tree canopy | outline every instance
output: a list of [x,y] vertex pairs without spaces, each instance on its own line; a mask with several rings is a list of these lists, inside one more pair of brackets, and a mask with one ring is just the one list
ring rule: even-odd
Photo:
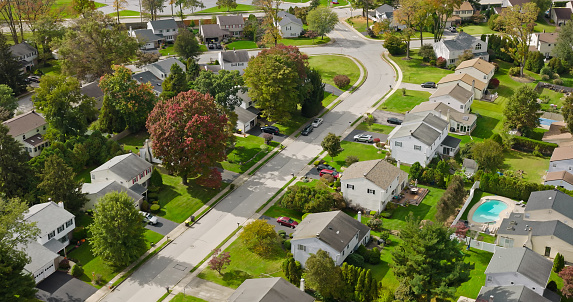
[[498,143],[490,139],[487,139],[482,142],[476,143],[471,147],[471,154],[473,159],[478,163],[479,167],[485,170],[485,171],[496,172],[499,167],[503,164],[504,159],[503,154],[503,150],[502,146]]
[[537,101],[539,95],[532,86],[521,85],[509,99],[504,109],[504,114],[506,118],[505,124],[509,127],[518,129],[523,133],[527,133],[540,125],[539,117],[542,115],[537,112],[541,110],[541,106]]
[[14,95],[13,90],[9,86],[4,84],[0,84],[0,122],[4,121],[14,116],[14,113],[18,106],[18,99]]
[[534,31],[535,23],[539,13],[539,9],[534,2],[528,2],[521,5],[511,6],[501,11],[500,19],[503,23],[502,29],[513,43],[507,46],[513,45],[516,47],[511,47],[503,48],[502,50],[511,56],[516,61],[520,63],[520,75],[523,76],[523,71],[529,48],[529,40],[531,35]]
[[331,9],[327,7],[318,7],[308,12],[307,19],[308,24],[308,29],[314,31],[323,38],[325,34],[326,34],[332,31],[338,22],[338,15]]
[[193,85],[194,89],[201,93],[210,94],[214,99],[216,103],[228,112],[232,111],[241,104],[242,100],[237,94],[241,92],[245,92],[244,81],[239,71],[220,70],[218,74],[208,71],[201,71],[198,77],[194,80]]
[[308,287],[320,293],[323,297],[336,299],[342,296],[341,290],[344,286],[340,267],[336,266],[333,260],[327,252],[323,250],[318,250],[316,254],[311,254],[309,258],[307,259],[305,264],[306,272],[304,276]]
[[293,185],[288,188],[286,193],[280,201],[281,206],[290,209],[301,211],[304,213],[312,213],[329,211],[335,203],[333,194],[326,189],[319,189],[315,187],[301,186]]
[[186,75],[182,68],[177,64],[173,64],[170,68],[170,73],[168,77],[163,81],[162,86],[162,90],[161,97],[165,99],[171,98],[177,95],[182,92],[189,90],[189,86],[186,77]]
[[27,152],[21,147],[21,144],[8,134],[9,130],[7,126],[0,124],[0,195],[4,195],[9,198],[18,197],[22,197],[27,193],[29,184],[33,174],[28,164],[29,156]]
[[240,233],[239,237],[244,243],[247,247],[255,253],[261,256],[269,256],[274,249],[279,248],[278,241],[278,237],[273,225],[269,224],[266,220],[258,219],[251,222],[244,227]]
[[560,29],[556,44],[551,54],[567,62],[569,66],[573,66],[573,22],[567,22],[566,24],[561,26]]
[[332,158],[338,155],[342,150],[340,142],[340,138],[333,133],[329,133],[327,136],[326,135],[321,143],[322,148],[328,153],[328,155]]
[[199,43],[193,32],[187,29],[183,28],[184,29],[180,29],[175,41],[174,46],[174,50],[178,55],[184,59],[195,58],[201,54],[200,44]]
[[14,93],[19,94],[24,92],[26,88],[25,80],[25,76],[21,71],[21,65],[18,61],[16,57],[13,56],[7,43],[5,34],[0,33],[0,84],[6,85],[10,87]]

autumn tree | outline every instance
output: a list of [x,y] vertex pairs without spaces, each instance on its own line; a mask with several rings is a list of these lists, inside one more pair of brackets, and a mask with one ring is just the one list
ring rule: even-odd
[[76,175],[73,171],[64,161],[60,156],[54,154],[47,158],[44,168],[41,173],[37,175],[40,180],[38,187],[43,194],[46,201],[49,198],[56,202],[63,202],[66,209],[67,209],[73,213],[79,213],[80,211],[88,200],[85,195],[81,193],[82,183],[79,181],[75,180]]
[[506,118],[505,123],[508,128],[515,128],[526,134],[540,125],[539,117],[541,116],[541,113],[537,113],[541,110],[541,106],[537,101],[539,95],[532,86],[522,85],[517,89],[509,99],[504,109],[504,114]]
[[472,158],[479,164],[479,167],[486,171],[491,172],[496,172],[499,167],[503,164],[504,159],[503,154],[503,150],[502,146],[498,143],[490,139],[487,139],[482,142],[476,143],[472,146],[471,151]]
[[415,34],[414,25],[416,25],[418,12],[421,8],[420,9],[421,2],[418,0],[400,0],[400,8],[394,12],[394,17],[397,21],[406,26],[406,28],[402,31],[402,35],[406,43],[406,58],[410,58],[409,54],[411,37]]
[[228,252],[223,252],[218,248],[214,250],[213,249],[213,254],[212,258],[208,261],[209,268],[216,271],[222,276],[222,270],[231,263],[230,253]]
[[141,4],[144,11],[147,15],[151,21],[157,20],[158,14],[158,12],[163,12],[163,8],[165,0],[141,0]]
[[170,73],[168,77],[163,81],[162,86],[162,92],[160,96],[165,99],[171,98],[177,95],[182,92],[189,90],[189,86],[186,79],[186,75],[182,68],[177,64],[173,64],[170,69]]
[[315,31],[323,39],[324,35],[332,31],[335,27],[338,22],[338,15],[331,9],[327,7],[319,7],[310,11],[307,16],[308,27],[310,31]]
[[331,159],[339,154],[342,150],[340,142],[340,137],[337,136],[333,133],[328,133],[328,135],[324,137],[323,141],[321,143],[323,150],[327,152],[330,157],[331,155]]
[[340,298],[342,294],[341,291],[344,287],[342,276],[340,268],[336,266],[333,260],[327,252],[321,249],[315,254],[311,254],[309,258],[306,260],[305,267],[306,269],[305,280],[308,287],[318,292],[323,297],[330,299],[336,299]]
[[263,25],[265,29],[265,32],[263,40],[267,43],[273,43],[276,47],[281,37],[281,33],[278,29],[278,13],[283,0],[253,0],[252,4],[259,7],[263,11],[265,15],[263,19]]
[[238,95],[241,92],[245,92],[243,77],[240,75],[239,71],[220,70],[218,74],[208,71],[201,71],[193,83],[194,89],[201,93],[210,94],[218,105],[225,109],[226,112],[232,112],[235,108],[241,104],[242,100]]
[[147,119],[147,128],[153,141],[153,148],[155,155],[162,158],[163,164],[167,169],[181,177],[185,185],[189,177],[207,176],[213,171],[210,169],[226,158],[225,150],[227,141],[231,135],[227,123],[227,116],[220,112],[211,96],[205,95],[193,90],[181,93],[172,99],[161,100],[157,103]]
[[465,1],[461,0],[425,0],[428,5],[428,10],[431,16],[431,26],[433,31],[434,37],[434,42],[439,42],[442,38],[446,23],[448,18],[452,16],[454,9],[460,6]]
[[369,10],[374,9],[375,9],[378,4],[379,1],[375,0],[350,0],[351,6],[355,9],[362,9],[362,16],[366,18],[366,28],[369,28],[369,13],[368,15]]
[[14,116],[14,113],[18,106],[18,99],[14,97],[13,90],[8,86],[4,84],[0,84],[0,122],[4,121]]
[[18,61],[12,54],[10,50],[10,47],[7,43],[5,34],[0,33],[0,83],[9,86],[16,95],[18,95],[24,92],[26,88],[25,77],[24,73],[21,70],[21,65]]
[[236,1],[237,0],[217,0],[216,4],[218,8],[225,7],[226,7],[227,11],[228,13],[230,9],[235,9],[238,5]]
[[278,242],[278,238],[273,225],[269,224],[266,220],[258,219],[247,224],[242,230],[239,235],[240,238],[248,249],[261,256],[268,256],[272,254],[272,251],[279,247]]
[[563,286],[561,289],[561,293],[568,298],[569,298],[573,297],[573,266],[569,266],[561,270],[558,275],[563,279]]
[[[508,43],[502,50],[513,58],[520,66],[520,75],[523,76],[523,71],[529,48],[529,44],[531,36],[534,31],[535,23],[540,9],[532,2],[528,2],[521,5],[512,6],[502,10],[500,17],[503,23],[502,29],[512,43]],[[514,44],[514,47],[509,46]]]
[[117,15],[117,22],[120,23],[120,11],[125,9],[127,4],[127,0],[113,0],[112,5],[112,6],[115,10]]
[[199,43],[194,34],[189,30],[184,28],[180,29],[174,44],[174,51],[181,57],[186,60],[191,58],[195,58],[201,54],[201,51]]
[[63,72],[68,75],[75,75],[79,80],[87,81],[95,79],[113,71],[112,66],[126,63],[135,58],[139,45],[136,39],[128,36],[127,30],[124,25],[114,22],[113,18],[105,15],[101,12],[87,12],[85,18],[80,18],[75,21],[67,31],[63,38],[59,39],[54,42],[59,51],[59,55],[62,57],[61,64]]
[[552,55],[561,59],[567,62],[569,66],[573,66],[573,22],[566,22],[566,24],[561,26],[560,29],[559,34],[557,38],[557,42],[552,52]]
[[73,0],[72,2],[72,6],[73,10],[82,15],[82,17],[86,17],[86,14],[90,12],[95,11],[96,9],[95,1],[89,0]]

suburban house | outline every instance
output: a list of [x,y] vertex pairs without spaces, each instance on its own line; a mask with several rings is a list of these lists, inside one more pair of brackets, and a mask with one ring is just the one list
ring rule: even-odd
[[146,139],[142,148],[139,149],[139,157],[144,159],[145,160],[150,163],[157,164],[161,164],[162,160],[156,157],[155,156],[152,147],[153,144],[151,140],[147,139]]
[[130,27],[128,32],[129,36],[134,38],[141,44],[140,48],[144,50],[157,49],[165,42],[165,37],[154,34],[153,30],[149,29],[140,29],[134,30]]
[[140,195],[145,195],[147,191],[148,181],[152,173],[152,164],[132,153],[127,153],[129,154],[120,155],[113,158],[90,172],[91,183],[106,182],[111,180],[117,182],[124,187],[130,189]]
[[66,210],[62,202],[56,203],[49,201],[48,202],[34,205],[24,214],[24,220],[29,223],[35,223],[36,227],[41,231],[35,242],[31,242],[25,249],[27,255],[31,258],[31,262],[26,265],[24,269],[29,272],[32,273],[37,283],[43,280],[52,274],[57,269],[59,262],[59,257],[58,253],[68,245],[71,238],[71,233],[75,227],[75,216]]
[[573,190],[573,174],[570,173],[566,171],[556,171],[554,172],[548,172],[545,176],[544,180],[544,184],[547,185],[555,186],[563,188],[567,190]]
[[429,103],[442,103],[446,105],[456,111],[462,113],[469,113],[474,99],[474,94],[472,90],[465,89],[465,88],[458,84],[454,85],[443,85],[438,88],[429,98]]
[[295,260],[300,262],[304,269],[306,261],[310,256],[310,254],[314,254],[321,250],[326,251],[334,261],[337,266],[341,265],[349,254],[353,253],[360,245],[366,245],[370,238],[370,228],[360,222],[361,215],[358,216],[358,221],[341,211],[333,211],[329,212],[313,213],[303,219],[296,228],[291,240],[291,252],[294,256]]
[[221,67],[221,69],[230,71],[237,70],[239,71],[241,75],[244,74],[244,71],[248,65],[249,60],[250,58],[247,50],[233,50],[231,51],[223,51],[219,52],[218,56],[218,60]]
[[372,211],[381,212],[392,199],[396,195],[400,193],[408,184],[409,176],[406,172],[382,159],[363,161],[354,163],[347,168],[341,178],[341,182],[342,194],[346,200]]
[[26,42],[22,42],[15,45],[10,46],[9,48],[12,55],[14,57],[21,63],[22,69],[28,71],[37,64],[38,50],[30,45]]
[[488,43],[470,35],[464,32],[460,32],[453,40],[442,40],[434,44],[433,47],[437,58],[443,57],[442,58],[446,59],[447,65],[455,64],[458,60],[458,57],[463,54],[465,50],[471,50],[475,57],[481,58],[489,62],[489,55],[487,52]]
[[438,88],[458,85],[467,90],[473,92],[475,99],[481,99],[486,93],[487,87],[486,83],[468,74],[459,74],[455,73],[453,74],[449,74],[442,78],[437,84]]
[[[526,247],[513,247],[515,248],[496,249],[494,254],[489,263],[485,273],[486,276],[485,287],[509,286],[520,285],[525,287],[534,292],[540,296],[546,295],[545,292],[551,292],[545,289],[551,274],[553,263],[549,260]],[[538,300],[529,300],[533,302]],[[552,292],[553,295],[558,295]]]
[[555,148],[550,159],[550,163],[549,165],[548,172],[563,171],[567,171],[573,173],[573,158],[573,146],[568,146],[566,147],[561,147]]
[[566,131],[562,131],[562,129],[565,130],[567,125],[563,120],[558,122],[553,122],[549,127],[549,131],[545,132],[543,136],[542,141],[546,142],[555,143],[562,147],[567,146],[573,144],[573,137],[570,132]]
[[466,1],[462,3],[459,7],[455,8],[454,7],[453,15],[456,16],[460,17],[461,20],[466,21],[466,20],[470,20],[474,13],[474,9],[470,3]]
[[96,101],[95,108],[99,110],[100,110],[103,104],[103,100],[104,94],[102,90],[99,86],[99,81],[95,81],[90,83],[86,84],[80,88],[80,92],[84,95],[88,97],[94,98]]
[[148,71],[144,71],[142,72],[136,73],[132,75],[132,79],[136,80],[137,82],[142,84],[149,83],[151,86],[155,95],[159,96],[162,92],[162,86],[163,80],[162,80],[155,76],[152,72]]
[[43,135],[46,134],[46,130],[48,126],[43,116],[42,116],[34,111],[31,111],[14,117],[3,122],[4,125],[9,129],[8,134],[21,144],[31,157],[38,156],[45,147],[49,146],[49,142],[43,139]]
[[545,290],[547,296],[550,296],[551,298],[539,295],[539,294],[525,286],[521,285],[509,285],[507,286],[497,286],[491,287],[483,286],[478,295],[477,301],[498,302],[496,301],[507,302],[557,302],[561,301],[560,296],[548,290]]
[[553,49],[556,44],[560,32],[548,33],[542,32],[544,33],[534,33],[531,35],[530,50],[534,49],[533,50],[541,52],[547,59],[552,56]]
[[244,27],[244,20],[242,15],[228,15],[230,16],[217,15],[216,19],[220,29],[227,30],[230,34],[230,36],[237,37],[243,36],[242,35]]
[[294,302],[311,302],[315,301],[315,298],[304,292],[304,289],[299,289],[291,283],[280,277],[274,277],[272,278],[264,278],[248,279],[243,282],[226,301],[231,302]]
[[570,7],[553,7],[555,8],[551,8],[551,19],[557,26],[561,26],[564,25],[571,20],[572,12],[572,8]]
[[407,28],[406,27],[406,25],[401,24],[395,20],[393,15],[395,8],[387,4],[383,4],[375,9],[372,13],[369,13],[369,17],[373,20],[377,22],[383,22],[386,20],[388,20],[391,28],[395,29],[394,30]]
[[443,119],[449,123],[449,132],[466,134],[471,132],[476,127],[477,117],[476,115],[468,113],[461,113],[455,110],[451,107],[441,102],[428,102],[423,102],[413,108],[409,113],[421,113],[430,112],[434,114]]
[[158,78],[163,81],[170,75],[170,70],[173,64],[177,64],[185,73],[186,69],[186,65],[179,60],[173,57],[171,57],[166,59],[155,62],[144,66],[142,70],[149,71]]
[[469,177],[473,176],[478,170],[479,166],[477,162],[476,161],[472,159],[464,158],[463,161],[462,167],[466,176]]
[[107,181],[92,183],[84,183],[82,186],[82,193],[85,194],[89,201],[84,205],[84,210],[94,209],[97,202],[105,195],[110,192],[126,192],[129,197],[133,200],[134,206],[139,208],[143,202],[144,196],[132,190],[121,185],[115,180],[111,180]]
[[543,221],[554,220],[558,220],[566,224],[570,224],[573,219],[573,197],[570,196],[556,189],[552,190],[538,191],[531,193],[526,205],[524,213],[525,220]]
[[244,91],[246,92],[240,91],[236,94],[241,100],[240,106],[236,106],[234,111],[238,115],[237,126],[235,127],[245,133],[253,128],[257,125],[258,116],[261,111],[253,107],[254,103],[248,94],[247,90]]
[[199,29],[199,33],[202,37],[203,39],[203,43],[214,43],[221,42],[229,38],[230,36],[230,32],[226,30],[221,29],[218,24],[201,24]]
[[388,142],[391,152],[393,158],[403,163],[410,164],[418,162],[425,167],[438,153],[449,156],[454,156],[459,149],[459,144],[461,140],[448,135],[448,122],[435,114],[430,112],[420,112],[407,114],[402,124],[391,131],[388,138]]
[[153,34],[164,38],[166,41],[171,42],[175,41],[176,37],[178,33],[178,27],[176,21],[173,19],[164,19],[162,20],[148,21],[147,25],[147,29],[152,30]]
[[280,20],[278,23],[278,30],[280,31],[283,38],[294,38],[299,37],[303,30],[303,24],[301,20],[293,15],[283,11],[278,12],[278,17]]
[[457,67],[455,71],[456,74],[468,74],[472,76],[477,79],[479,79],[487,84],[488,84],[491,79],[494,75],[495,71],[495,66],[492,64],[480,58],[474,58],[476,59],[467,60],[460,63]]

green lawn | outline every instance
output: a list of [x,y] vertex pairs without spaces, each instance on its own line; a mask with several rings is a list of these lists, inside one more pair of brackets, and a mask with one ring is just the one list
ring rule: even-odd
[[[366,18],[365,18],[360,15],[350,18],[346,19],[347,22],[359,32],[366,32]],[[368,26],[370,26],[373,24],[373,20],[369,20],[368,22]]]
[[468,251],[464,249],[463,251],[466,256],[465,262],[470,262],[468,263],[474,264],[474,268],[470,271],[470,280],[462,284],[457,288],[456,295],[456,300],[460,296],[464,296],[474,298],[476,298],[481,288],[485,283],[485,271],[493,255],[493,253],[472,248]]
[[[140,12],[131,10],[120,10],[119,14],[121,18],[122,17],[131,17],[140,16]],[[110,16],[117,18],[117,12],[107,14]]]
[[561,302],[573,302],[573,298],[567,298],[564,296],[563,296],[561,292],[561,288],[562,288],[564,283],[562,278],[558,276],[558,274],[552,271],[550,276],[549,281],[555,281],[557,285],[558,290],[557,292],[562,298],[561,297]]
[[384,159],[386,152],[384,151],[378,154],[378,150],[371,144],[360,143],[356,142],[342,141],[341,144],[343,151],[332,159],[328,155],[324,157],[324,160],[330,165],[334,167],[339,171],[341,171],[341,167],[346,165],[345,161],[346,157],[350,156],[354,156],[358,157],[360,161],[364,161],[378,159]]
[[525,171],[523,179],[529,182],[540,183],[542,182],[542,178],[549,166],[549,157],[538,157],[534,156],[530,153],[521,152],[519,151],[511,150],[505,152],[504,155],[505,160],[502,168],[514,171],[521,170]]
[[322,102],[322,104],[325,108],[326,107],[334,101],[334,100],[339,97],[335,95],[328,92],[324,92],[324,98]]
[[552,104],[557,105],[558,110],[560,109],[563,104],[564,98],[564,94],[559,92],[554,91],[549,89],[543,88],[539,98],[543,99],[547,98],[549,102],[545,103],[542,103],[541,106],[543,111],[546,111],[551,112],[555,111],[550,105]]
[[410,50],[410,60],[405,59],[405,55],[396,56],[392,56],[392,58],[399,66],[403,73],[403,82],[419,84],[423,83],[428,81],[437,83],[440,79],[449,74],[454,72],[447,69],[443,69],[435,67],[423,62],[421,58],[417,54],[417,50]]
[[276,123],[272,125],[275,126],[279,128],[281,134],[288,136],[295,132],[301,126],[308,121],[308,118],[303,117],[300,113],[301,112],[291,113],[291,117],[289,120],[282,123]]
[[257,7],[252,5],[238,4],[236,8],[228,10],[227,11],[227,7],[223,7],[219,8],[217,6],[203,10],[195,12],[197,14],[203,14],[212,13],[225,12],[229,11],[230,12],[239,12],[250,11],[254,11],[261,10]]
[[89,166],[87,167],[76,174],[75,180],[78,180],[84,183],[89,183],[91,182],[90,173],[91,171],[97,167],[98,166]]
[[309,63],[310,67],[317,69],[320,73],[324,82],[331,85],[335,86],[333,79],[336,75],[347,75],[350,79],[350,84],[342,90],[346,90],[358,81],[360,74],[360,70],[357,64],[349,58],[343,56],[331,55],[321,55],[317,56],[311,56],[309,59]]
[[[329,42],[330,38],[326,36],[324,36],[324,38],[319,37],[314,39],[306,38],[307,37],[290,38],[282,39],[278,41],[278,44],[283,44],[289,46],[296,46],[301,47],[299,46],[320,45],[325,44]],[[272,47],[273,45],[271,44],[267,44],[267,47]]]
[[309,0],[284,0],[284,2],[293,3],[305,3],[311,1]]
[[404,113],[410,110],[422,102],[428,101],[428,100],[431,95],[431,93],[424,91],[406,90],[406,95],[402,95],[402,91],[400,90],[391,96],[383,103],[378,107],[378,110],[382,110],[400,113]]
[[435,221],[436,206],[440,198],[446,190],[438,188],[421,185],[419,187],[430,189],[428,193],[423,200],[418,206],[410,205],[406,207],[400,207],[395,210],[391,218],[383,220],[383,225],[385,229],[396,230],[401,230],[406,224],[405,220],[411,211],[414,215],[414,217],[418,217],[422,220],[428,220]]
[[338,3],[340,4],[333,4],[329,3],[333,1],[329,0],[321,0],[320,2],[320,6],[324,6],[335,7],[341,6],[348,5],[348,1],[344,0],[338,0]]
[[184,293],[180,293],[178,294],[169,301],[174,302],[206,302],[208,301],[195,297],[182,294]]
[[136,154],[138,154],[141,147],[143,147],[145,140],[149,138],[149,134],[145,131],[141,131],[137,133],[132,133],[121,139],[117,142],[121,145],[123,145],[125,151],[130,151]]
[[251,41],[236,41],[226,45],[227,49],[234,49],[238,50],[243,49],[251,49],[258,48],[257,44],[255,42]]
[[473,35],[491,34],[498,33],[492,30],[491,30],[487,24],[488,23],[481,23],[483,24],[476,25],[470,24],[472,25],[466,25],[458,26],[457,28],[468,34]]
[[237,288],[244,280],[254,278],[285,277],[282,271],[281,266],[282,262],[286,259],[286,252],[279,247],[268,257],[262,257],[252,252],[245,247],[240,239],[233,242],[225,251],[229,252],[231,257],[231,262],[229,266],[223,270],[223,276],[219,275],[216,271],[207,268],[198,275],[200,278],[225,286],[232,288]]
[[288,209],[282,207],[278,205],[272,205],[264,214],[264,215],[269,217],[276,218],[283,216],[289,217],[298,222],[302,220],[303,213],[300,211]]
[[[52,12],[61,14],[59,16],[63,18],[72,18],[77,16],[79,14],[73,10],[72,5],[73,0],[56,0],[52,6]],[[107,4],[96,2],[95,1],[95,5],[96,9],[102,7],[107,6]]]
[[[57,75],[61,74],[61,61],[57,60],[49,60],[48,62],[49,66],[41,67],[38,69],[44,73],[44,75],[52,74]],[[41,66],[42,66],[42,64],[38,65]]]
[[495,133],[500,133],[503,129],[503,122],[504,118],[503,111],[503,105],[498,103],[492,103],[481,101],[475,100],[472,105],[472,112],[480,114],[479,118],[478,116],[476,127],[472,133],[473,138],[485,139],[489,138]]
[[540,21],[536,22],[535,21],[536,25],[534,28],[534,32],[555,32],[556,30],[556,26],[551,24],[549,24],[543,19]]
[[[232,152],[228,154],[227,160],[221,163],[223,169],[242,174],[263,158],[269,151],[278,146],[278,142],[271,142],[267,152],[260,152],[261,150],[260,146],[265,144],[264,139],[261,137],[250,135],[249,136],[237,138],[236,145]],[[255,159],[251,160],[255,155],[257,155]]]
[[364,122],[360,124],[359,124],[356,129],[364,131],[381,133],[385,134],[389,134],[395,127],[384,125],[373,123],[375,124],[369,125],[365,122]]
[[176,54],[174,50],[174,45],[172,44],[167,44],[167,47],[164,49],[160,49],[159,51],[162,56],[165,56],[172,55]]

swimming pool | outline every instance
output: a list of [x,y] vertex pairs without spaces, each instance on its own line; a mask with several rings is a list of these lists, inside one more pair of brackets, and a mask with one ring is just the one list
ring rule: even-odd
[[473,221],[480,223],[493,222],[498,220],[500,212],[508,208],[507,204],[503,202],[498,200],[490,199],[478,207],[475,211],[472,217]]
[[555,120],[548,119],[546,118],[539,118],[541,126],[542,125],[549,126],[554,122],[558,122]]

